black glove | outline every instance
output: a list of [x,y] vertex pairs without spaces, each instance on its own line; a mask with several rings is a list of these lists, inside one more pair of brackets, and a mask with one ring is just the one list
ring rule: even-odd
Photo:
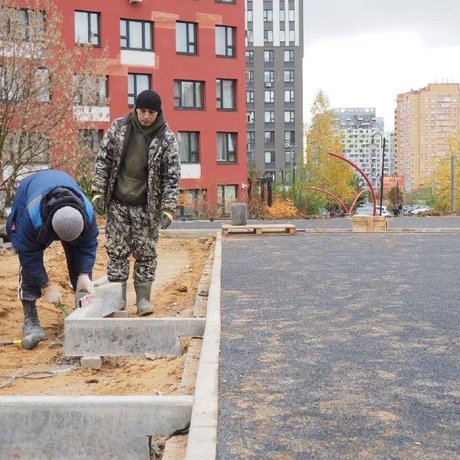
[[101,194],[97,194],[93,196],[92,201],[93,206],[97,214],[105,214],[106,211],[105,206],[105,199],[103,195]]
[[172,221],[172,216],[169,212],[163,211],[160,220],[160,227],[161,229],[165,229],[169,227],[171,225]]

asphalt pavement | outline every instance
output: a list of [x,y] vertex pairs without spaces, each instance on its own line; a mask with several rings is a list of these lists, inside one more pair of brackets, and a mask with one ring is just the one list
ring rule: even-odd
[[[299,233],[294,236],[255,236],[233,235],[223,238],[221,302],[222,326],[220,348],[217,459],[460,459],[460,311],[459,307],[460,231],[448,233]],[[389,228],[460,228],[460,217],[410,218],[390,218]],[[298,228],[351,228],[351,219],[344,218],[294,222]],[[193,227],[199,231],[220,227],[223,221],[176,224],[176,232]]]

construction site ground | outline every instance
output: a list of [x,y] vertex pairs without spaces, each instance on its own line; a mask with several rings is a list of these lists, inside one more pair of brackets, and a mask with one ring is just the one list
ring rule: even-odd
[[[130,357],[105,358],[101,370],[81,369],[77,359],[68,359],[63,354],[63,340],[64,318],[62,312],[39,298],[37,305],[40,321],[46,332],[47,340],[42,342],[33,350],[25,350],[17,346],[0,346],[0,395],[56,395],[65,396],[88,395],[165,395],[184,394],[184,386],[179,387],[185,362],[188,340],[182,340],[182,354],[177,357]],[[214,237],[161,234],[159,242],[157,274],[151,299],[156,308],[153,317],[192,317],[197,287],[214,241]],[[10,251],[2,250],[0,254],[0,341],[22,338],[23,311],[21,303],[17,296],[18,274],[18,256]],[[69,283],[64,252],[60,243],[55,241],[45,252],[45,264],[50,280],[58,286],[63,294],[66,306],[71,310],[74,306],[74,294]],[[104,233],[100,234],[93,280],[106,275],[106,253],[103,245]],[[136,317],[134,289],[131,278],[128,283],[127,308],[129,317]],[[185,394],[193,394],[194,387],[186,388]]]

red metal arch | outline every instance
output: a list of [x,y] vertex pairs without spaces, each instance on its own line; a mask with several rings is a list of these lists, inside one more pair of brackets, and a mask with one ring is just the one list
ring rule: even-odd
[[371,182],[367,176],[362,169],[353,162],[350,160],[337,153],[333,152],[328,152],[328,154],[346,162],[352,166],[354,168],[362,175],[368,186],[371,193],[372,200],[373,204],[373,216],[377,215],[376,214],[376,198],[374,190]]
[[347,213],[349,212],[347,207],[344,202],[337,197],[337,196],[330,192],[321,188],[310,186],[312,187],[308,187],[313,190],[322,192],[330,196],[336,200],[341,206],[344,210],[346,214]]

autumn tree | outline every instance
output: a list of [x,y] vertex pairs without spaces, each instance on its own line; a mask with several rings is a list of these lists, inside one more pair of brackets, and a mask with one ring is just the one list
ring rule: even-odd
[[455,206],[456,210],[460,209],[460,132],[453,132],[448,137],[448,150],[447,154],[439,159],[437,167],[432,179],[432,183],[434,184],[433,193],[435,200],[435,206],[438,210],[446,213],[450,211],[451,207],[451,173],[452,161],[454,161],[455,171],[455,193],[456,201]]
[[329,102],[327,97],[324,92],[319,91],[314,101],[311,112],[312,116],[312,122],[307,132],[306,138],[307,144],[306,154],[307,158],[306,172],[312,186],[316,186],[326,190],[338,197],[345,202],[352,202],[356,194],[356,190],[354,186],[354,172],[351,166],[340,160],[329,155],[328,152],[343,153],[343,139],[341,134],[336,131],[334,127],[335,121],[334,117],[329,107]]
[[86,122],[78,121],[75,116],[76,105],[86,104],[92,106],[91,98],[99,98],[101,85],[105,85],[103,59],[91,58],[91,47],[86,45],[67,48],[61,36],[62,18],[55,0],[24,0],[22,8],[16,8],[17,2],[4,0],[0,10],[0,191],[6,192],[8,204],[19,179],[31,171],[50,168],[62,168],[76,174],[86,164],[82,159],[92,154],[83,142],[78,142],[79,130],[92,127]]

